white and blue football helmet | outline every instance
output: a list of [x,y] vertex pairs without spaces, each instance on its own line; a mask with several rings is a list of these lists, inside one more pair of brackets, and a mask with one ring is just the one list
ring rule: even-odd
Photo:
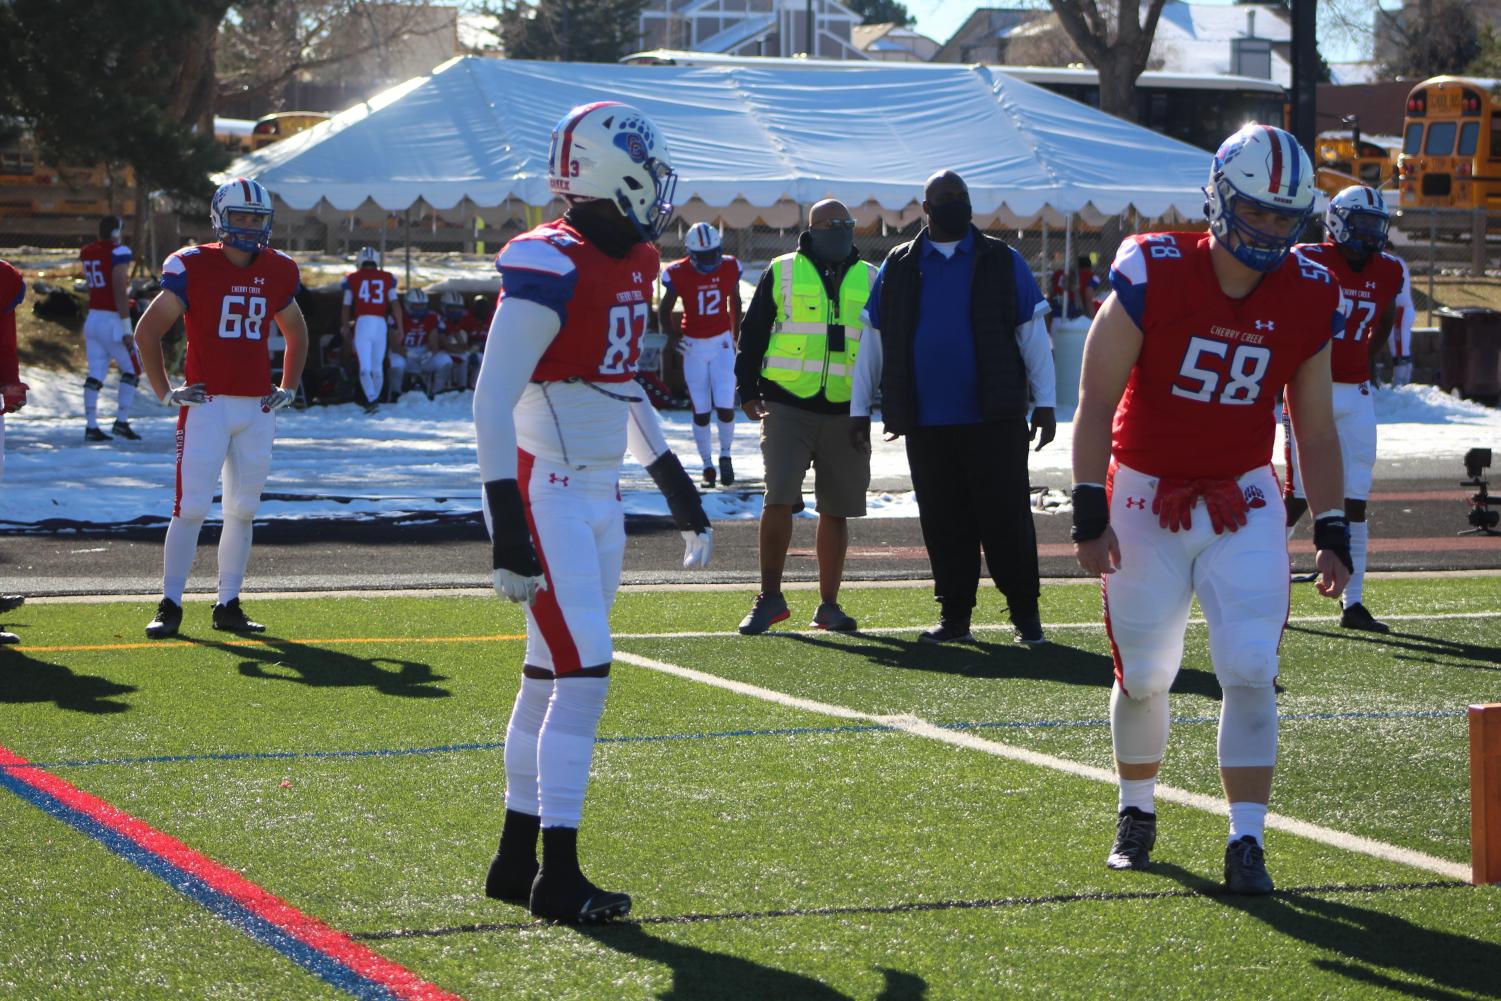
[[612,201],[631,220],[644,240],[656,242],[674,213],[672,201],[677,179],[665,141],[648,116],[630,105],[608,101],[579,106],[568,112],[552,131],[548,173],[549,189],[566,200],[603,198]]
[[[1310,159],[1293,136],[1280,128],[1250,123],[1225,140],[1213,158],[1205,206],[1211,232],[1239,262],[1257,271],[1269,272],[1275,269],[1292,249],[1314,209],[1315,175]],[[1287,217],[1293,222],[1287,235],[1263,231],[1243,219],[1237,209],[1249,207]]]
[[1329,237],[1336,245],[1347,249],[1360,256],[1370,257],[1386,248],[1391,216],[1380,192],[1368,186],[1352,185],[1341,190],[1330,201],[1324,216],[1324,224]]
[[[211,222],[216,234],[225,245],[251,253],[267,248],[270,242],[274,217],[274,206],[270,193],[256,181],[238,178],[220,185],[212,199],[210,209]],[[240,227],[229,225],[230,213],[248,213],[260,217],[260,226]]]

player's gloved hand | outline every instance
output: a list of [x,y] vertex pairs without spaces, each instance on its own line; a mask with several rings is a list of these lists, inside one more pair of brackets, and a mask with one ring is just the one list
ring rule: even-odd
[[509,601],[531,605],[540,591],[546,589],[546,578],[532,541],[517,483],[513,478],[486,482],[484,488],[492,539],[492,579],[496,594]]
[[1222,534],[1227,530],[1233,533],[1246,524],[1249,507],[1242,489],[1235,480],[1198,481],[1204,485],[1202,496],[1215,534]]
[[297,391],[280,387],[278,387],[261,399],[262,410],[273,411],[283,409],[291,404],[295,399]]
[[21,382],[0,386],[0,413],[8,413],[16,411],[25,405],[29,386]]
[[1054,440],[1056,435],[1056,424],[1055,407],[1034,407],[1029,430],[1029,440],[1037,439],[1036,451],[1039,451]]
[[683,564],[684,569],[703,569],[709,565],[713,547],[712,528],[706,528],[698,532],[684,530],[680,533],[685,541]]
[[172,406],[185,407],[197,406],[207,401],[207,396],[204,384],[198,383],[190,385],[186,385],[170,391],[163,399],[164,403]]

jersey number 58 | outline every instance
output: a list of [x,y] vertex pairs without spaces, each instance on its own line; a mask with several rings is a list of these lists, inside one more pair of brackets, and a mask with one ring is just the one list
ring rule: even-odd
[[[1270,364],[1271,350],[1265,346],[1238,344],[1231,354],[1229,343],[1195,336],[1190,338],[1187,350],[1179,370],[1179,378],[1171,387],[1171,394],[1199,402],[1217,401],[1228,405],[1250,405],[1260,396],[1260,383]],[[1201,367],[1207,356],[1222,359],[1230,357],[1223,373],[1229,380],[1220,390],[1222,373],[1214,368]],[[1191,380],[1197,386],[1185,386],[1184,380]]]

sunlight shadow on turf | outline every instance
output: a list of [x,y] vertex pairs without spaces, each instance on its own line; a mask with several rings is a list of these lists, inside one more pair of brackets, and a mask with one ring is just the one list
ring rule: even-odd
[[38,660],[26,653],[22,647],[0,647],[0,704],[53,702],[58,708],[93,714],[108,714],[125,712],[131,707],[115,697],[138,691],[135,686],[123,684],[98,676],[76,674],[65,666]]
[[[257,641],[265,647],[204,640],[195,641],[202,646],[217,649],[236,657],[254,659],[242,660],[238,672],[246,678],[287,681],[319,688],[352,687],[369,687],[385,695],[415,698],[448,698],[452,692],[433,683],[447,679],[425,663],[387,658],[364,658],[333,649],[297,643],[289,640],[262,637]],[[396,670],[382,669],[381,664],[395,665]]]
[[1366,966],[1325,959],[1313,959],[1313,965],[1366,984],[1374,983],[1418,998],[1449,999],[1457,995],[1391,979],[1386,974],[1407,974],[1465,993],[1495,996],[1498,986],[1497,971],[1501,969],[1501,945],[1424,927],[1400,917],[1320,895],[1315,896],[1293,891],[1280,891],[1268,896],[1244,896],[1225,893],[1220,885],[1174,865],[1154,860],[1151,870],[1266,924],[1270,930]]
[[[738,956],[716,952],[654,936],[639,925],[624,923],[577,927],[578,933],[616,951],[669,967],[673,975],[673,984],[657,996],[674,1001],[721,1001],[731,989],[737,996],[760,998],[797,998],[801,1001],[848,1001],[847,996],[810,977],[760,964]],[[927,984],[913,975],[896,971],[885,971],[886,989],[879,997],[888,1001],[922,998]],[[922,985],[922,990],[914,993],[911,988],[914,981]],[[893,984],[899,985],[901,993],[892,993]]]
[[[1010,643],[931,644],[894,635],[850,634],[866,642],[862,647],[830,636],[795,633],[770,633],[766,635],[864,657],[876,665],[900,669],[938,672],[972,678],[1021,678],[1079,685],[1108,691],[1114,680],[1112,658],[1103,654],[1056,642],[1033,648]],[[1219,700],[1221,690],[1212,672],[1183,667],[1171,690]]]
[[[1501,670],[1501,648],[1448,640],[1411,633],[1392,632],[1387,634],[1375,634],[1337,628],[1311,628],[1290,624],[1286,628],[1293,631],[1391,647],[1397,650],[1411,651],[1410,655],[1396,654],[1395,659],[1428,663],[1436,666],[1475,670]],[[1435,659],[1445,657],[1462,659],[1446,661]]]

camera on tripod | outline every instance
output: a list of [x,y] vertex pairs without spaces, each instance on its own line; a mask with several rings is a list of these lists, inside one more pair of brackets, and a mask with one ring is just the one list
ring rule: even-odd
[[1481,475],[1492,463],[1492,449],[1472,448],[1465,454],[1464,463],[1469,480],[1459,484],[1466,487],[1478,487],[1477,492],[1471,496],[1468,523],[1471,528],[1457,534],[1464,535],[1473,534],[1491,536],[1501,535],[1496,528],[1501,521],[1501,511],[1490,510],[1491,499],[1488,493],[1487,479]]

